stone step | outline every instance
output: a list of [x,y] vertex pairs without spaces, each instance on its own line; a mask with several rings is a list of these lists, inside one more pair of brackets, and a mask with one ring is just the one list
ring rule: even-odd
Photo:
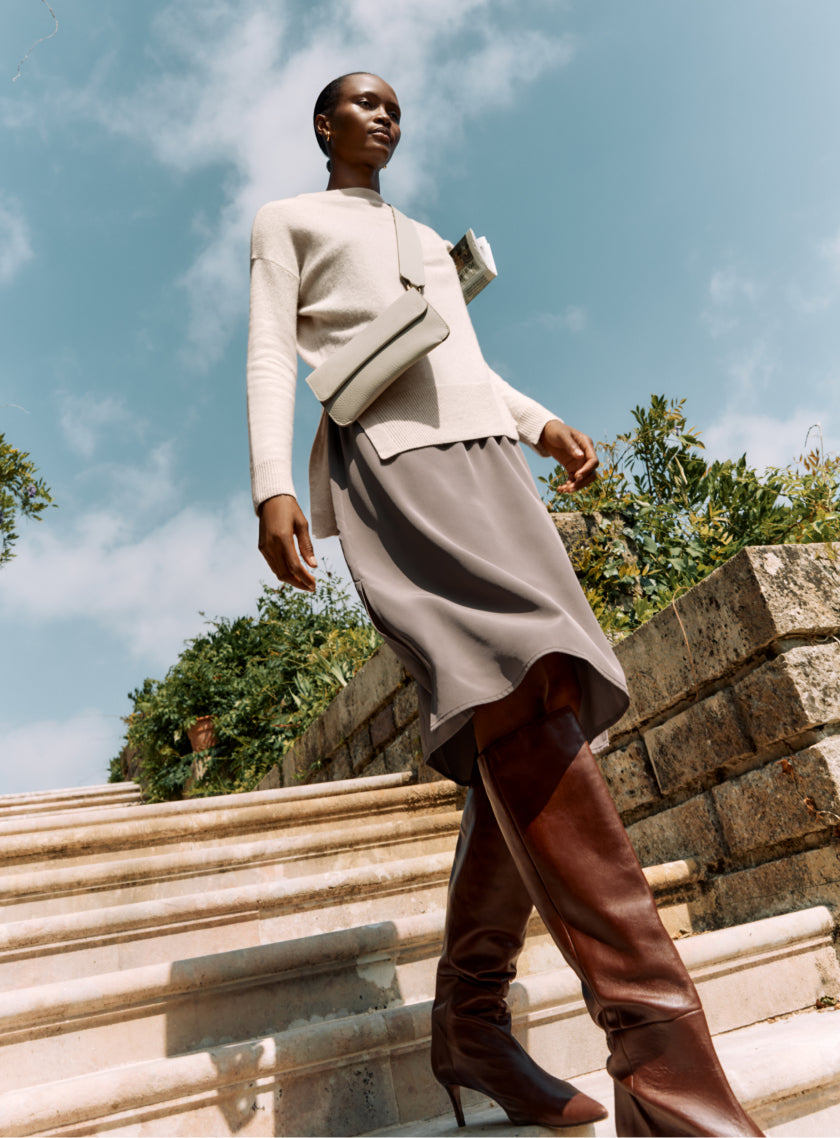
[[452,811],[462,800],[461,790],[452,783],[442,781],[410,786],[410,773],[396,775],[377,776],[375,787],[357,786],[374,780],[347,780],[330,784],[319,794],[314,786],[138,807],[131,806],[107,811],[89,811],[77,822],[44,828],[30,819],[11,820],[0,827],[0,864],[3,876],[40,870],[59,859],[63,867],[155,855],[178,846],[182,850],[266,838],[266,831],[288,834],[330,831],[341,825],[368,820],[375,815],[381,820],[401,815]]
[[453,850],[460,823],[460,811],[449,810],[438,813],[397,816],[385,821],[306,833],[284,834],[277,838],[185,849],[170,846],[165,853],[65,868],[61,863],[49,862],[44,869],[0,876],[0,919],[6,922],[183,895],[199,891],[206,892],[398,860],[423,854]]
[[[737,1096],[769,1138],[835,1138],[840,1131],[840,1025],[836,1011],[807,1011],[772,1022],[759,1023],[715,1037],[716,1050]],[[593,1134],[597,1138],[615,1138],[612,1082],[604,1069],[574,1079],[577,1088],[606,1105],[611,1116],[590,1126],[557,1130],[542,1127],[512,1125],[500,1108],[485,1101],[466,1112],[466,1127],[458,1129],[452,1111],[422,1120],[367,1132],[366,1138],[486,1138],[512,1138],[562,1135],[566,1138]]]
[[[443,929],[443,912],[437,912],[225,953],[4,993],[0,997],[0,1030],[6,1049],[0,1072],[0,1091],[40,1081],[42,1071],[57,1066],[69,1077],[123,1061],[157,1058],[252,1036],[431,1000]],[[830,918],[823,909],[773,919],[739,930],[706,934],[681,942],[680,948],[700,988],[711,1021],[716,1029],[726,1030],[780,1009],[789,1012],[814,1003],[823,993],[833,960]],[[597,1067],[605,1058],[602,1037],[587,1018],[576,978],[561,962],[538,919],[534,918],[510,999],[516,1016],[527,1021],[530,1048],[544,1062],[578,1070]]]
[[126,805],[140,803],[142,799],[142,789],[135,783],[128,782],[54,791],[26,793],[0,796],[0,822],[20,816],[62,813],[82,809],[101,809],[116,805]]
[[14,922],[0,927],[0,990],[42,983],[47,976],[59,980],[178,959],[336,930],[374,921],[420,913],[443,907],[453,854],[447,852],[304,877],[161,899]]
[[[148,804],[143,809],[143,818],[169,818],[187,815],[197,815],[280,802],[289,802],[316,798],[320,799],[372,790],[393,788],[410,784],[413,780],[413,773],[407,771],[365,778],[340,780],[333,782],[281,788],[273,791],[220,795]],[[113,808],[104,797],[98,813],[85,816],[80,824],[96,825],[126,820],[126,811],[118,806]],[[0,819],[0,835],[37,831],[41,824],[37,819],[12,818],[4,822]],[[64,795],[71,792],[49,792]],[[131,786],[135,784],[119,784]]]
[[[103,963],[103,945],[95,942],[80,960],[78,945],[64,944],[58,957],[38,944],[29,963],[32,986],[0,992],[0,1036],[10,1042],[28,1040],[22,1061],[38,1069],[60,1057],[53,1050],[66,1048],[60,1037],[74,1035],[73,1062],[86,1063],[81,1040],[105,1056],[117,1054],[126,1031],[114,1013],[121,1007],[132,1023],[131,1046],[141,1053],[140,1034],[154,1047],[160,1039],[178,1039],[180,1051],[207,1041],[220,1042],[285,1027],[298,1020],[327,1018],[431,998],[442,938],[444,914],[442,904],[419,916],[400,918],[392,913],[387,921],[273,944],[254,944],[230,951],[209,953],[203,957],[129,968],[109,974],[87,974],[85,965]],[[519,965],[520,976],[558,970],[559,956],[535,914]],[[695,869],[685,862],[645,871],[657,897],[667,905],[676,881],[690,882]],[[542,1003],[548,1006],[556,979],[531,984],[531,988],[545,993]],[[14,1078],[8,1050],[5,1073],[0,1070],[0,1088]],[[571,983],[575,1000],[578,986],[567,976],[561,985]],[[68,979],[57,980],[56,968],[67,971]],[[23,975],[24,965],[18,963],[17,976]],[[801,952],[803,936],[796,933]]]
[[[152,1135],[243,1134],[349,1135],[378,1130],[382,1134],[447,1133],[447,1129],[422,1129],[417,1120],[437,1117],[443,1127],[447,1100],[431,1076],[428,1060],[429,1001],[420,1001],[326,1021],[290,1025],[287,1030],[173,1055],[169,1046],[166,1056],[102,1069],[101,1060],[89,1074],[0,1093],[0,1134],[134,1134]],[[834,1011],[762,1024],[771,1006],[776,1017],[801,1000],[813,1007],[815,993],[824,987],[827,953],[831,953],[831,917],[825,908],[697,936],[677,944],[698,982],[714,1032],[731,1029],[716,1040],[739,1097],[764,1121],[803,1117],[819,1097],[820,1111],[836,1111],[840,1102],[840,1033]],[[581,1045],[580,990],[567,979],[538,976],[519,985],[513,1002],[516,1032],[541,1063],[584,1086],[592,1049]],[[488,1102],[472,1094],[464,1097],[470,1116]]]

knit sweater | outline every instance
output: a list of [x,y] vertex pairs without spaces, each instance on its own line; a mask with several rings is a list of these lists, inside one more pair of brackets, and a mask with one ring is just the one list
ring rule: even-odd
[[[292,439],[298,355],[314,369],[402,294],[393,213],[377,192],[362,187],[306,194],[266,204],[258,213],[252,231],[250,316],[247,381],[252,490],[255,509],[267,498],[280,494],[296,495],[292,477]],[[448,243],[427,226],[414,221],[420,239],[426,274],[425,296],[450,327],[450,337],[401,375],[358,420],[382,460],[410,449],[494,436],[520,439],[539,451],[539,438],[546,423],[557,416],[510,386],[490,369],[482,355],[463,297]],[[324,537],[337,532],[329,489],[326,418],[323,414],[310,457],[310,503],[314,536]]]

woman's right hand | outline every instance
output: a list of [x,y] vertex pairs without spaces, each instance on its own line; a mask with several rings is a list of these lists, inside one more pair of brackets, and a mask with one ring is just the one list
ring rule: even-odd
[[306,518],[293,496],[284,494],[264,500],[259,509],[259,549],[271,569],[280,581],[291,584],[305,591],[314,592],[316,588],[316,579],[302,566],[301,557],[312,569],[317,566]]

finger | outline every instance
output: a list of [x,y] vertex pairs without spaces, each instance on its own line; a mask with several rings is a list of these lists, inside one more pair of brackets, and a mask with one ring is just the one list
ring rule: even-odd
[[296,535],[301,556],[313,568],[317,567],[317,561],[310,536],[308,524],[305,519],[301,516],[295,526]]
[[576,468],[571,474],[571,478],[576,484],[581,485],[591,481],[595,476],[597,468],[599,464],[597,457],[594,455]]
[[596,457],[594,461],[590,460],[574,470],[567,469],[568,480],[557,488],[559,493],[572,493],[589,485],[597,479],[597,471],[598,461]]
[[[287,564],[286,548],[282,539],[277,537],[260,539],[259,549],[271,570],[279,581],[310,592],[314,590],[315,582],[302,568],[298,561],[297,566]],[[291,538],[289,543],[295,562],[297,560]]]
[[289,535],[279,539],[287,572],[291,575],[291,583],[305,591],[314,592],[316,588],[316,581],[300,562],[293,537]]
[[574,457],[583,459],[585,464],[593,463],[597,467],[598,459],[593,440],[588,436],[579,431],[573,429],[571,432],[572,439],[577,449],[573,451]]

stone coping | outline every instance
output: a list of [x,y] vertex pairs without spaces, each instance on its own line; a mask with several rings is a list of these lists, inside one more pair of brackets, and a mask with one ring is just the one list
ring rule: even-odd
[[170,812],[155,816],[133,812],[119,821],[81,824],[34,832],[0,834],[0,863],[41,858],[47,859],[76,854],[93,854],[97,846],[107,851],[154,846],[156,842],[178,842],[186,840],[205,840],[240,829],[258,830],[272,827],[299,826],[309,822],[326,823],[349,817],[367,817],[375,811],[418,811],[426,809],[442,809],[457,802],[457,788],[451,782],[413,786],[403,779],[403,785],[369,790],[356,783],[339,795],[334,796],[312,793],[289,800],[273,799],[258,793],[256,803],[239,804],[236,796],[225,796],[224,806],[208,811],[196,811],[193,817],[184,818],[184,812]]
[[[286,787],[267,792],[259,791],[203,797],[143,805],[141,814],[126,805],[87,811],[79,817],[69,814],[73,821],[62,822],[59,814],[52,828],[86,826],[94,826],[111,822],[123,823],[142,819],[142,825],[152,825],[155,819],[223,812],[257,806],[290,803],[317,798],[360,793],[364,791],[406,786],[414,780],[410,772],[397,772],[364,778],[335,781],[328,784]],[[0,839],[6,835],[43,831],[44,820],[20,818],[7,821],[0,820]]]
[[41,802],[49,800],[59,801],[68,798],[95,796],[107,797],[114,794],[123,794],[129,791],[140,792],[141,788],[135,782],[127,782],[99,784],[90,786],[73,788],[63,788],[54,790],[21,792],[12,794],[0,795],[0,810],[7,806],[17,807],[28,802]]
[[303,910],[336,905],[365,896],[406,892],[448,881],[452,865],[452,851],[410,858],[394,863],[384,863],[256,884],[83,911],[21,920],[0,927],[0,953],[14,953],[48,945],[53,951],[58,944],[106,937],[125,936],[136,930],[162,928],[171,931],[173,926],[228,917]]
[[416,814],[383,822],[374,822],[361,828],[356,824],[352,826],[207,848],[177,850],[147,857],[92,863],[83,867],[50,867],[29,873],[0,876],[0,903],[20,898],[33,899],[42,894],[45,898],[126,885],[143,885],[162,879],[198,877],[223,870],[304,859],[334,851],[363,848],[397,841],[418,840],[443,833],[458,834],[461,813],[454,811],[428,815]]

